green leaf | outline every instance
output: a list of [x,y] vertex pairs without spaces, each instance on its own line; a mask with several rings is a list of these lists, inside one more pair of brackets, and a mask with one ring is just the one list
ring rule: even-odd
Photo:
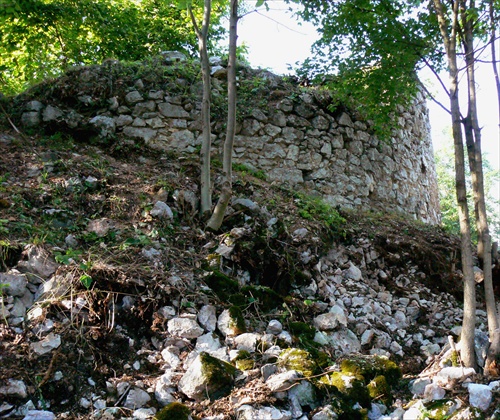
[[265,0],[257,0],[255,7],[257,8],[262,6],[264,4]]
[[80,276],[80,281],[86,289],[90,289],[91,285],[92,285],[93,281],[92,277],[86,274]]

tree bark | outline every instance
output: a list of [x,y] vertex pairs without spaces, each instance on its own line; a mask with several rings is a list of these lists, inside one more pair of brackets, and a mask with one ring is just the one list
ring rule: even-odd
[[451,25],[451,33],[448,32],[448,25],[444,7],[441,0],[433,0],[434,8],[439,24],[440,30],[447,56],[449,80],[450,85],[449,94],[454,144],[455,164],[455,179],[461,236],[461,258],[464,283],[464,309],[461,339],[461,355],[462,361],[466,367],[476,367],[476,363],[474,346],[476,315],[476,303],[475,282],[473,272],[473,263],[470,230],[470,223],[466,191],[464,146],[462,132],[462,122],[458,92],[458,71],[456,46],[457,48],[457,36],[459,28],[459,0],[453,0],[453,13]]
[[228,205],[232,195],[232,156],[235,133],[236,121],[236,101],[237,97],[236,76],[236,58],[237,36],[238,10],[238,0],[231,0],[230,5],[230,21],[229,44],[228,77],[227,75],[228,85],[228,113],[226,137],[224,145],[223,168],[223,182],[220,196],[213,213],[207,224],[207,228],[216,231],[220,228]]
[[201,169],[200,188],[200,211],[202,218],[207,217],[211,210],[212,206],[210,169],[211,135],[210,104],[211,106],[211,80],[209,60],[207,48],[207,41],[210,22],[211,10],[211,0],[204,0],[204,15],[201,28],[199,28],[191,7],[187,7],[198,39],[198,46],[199,50],[202,74],[203,90],[201,114],[202,122],[202,144],[200,152]]

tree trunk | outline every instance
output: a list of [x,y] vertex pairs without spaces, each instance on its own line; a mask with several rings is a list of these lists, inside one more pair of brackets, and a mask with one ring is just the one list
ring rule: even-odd
[[458,29],[459,4],[458,0],[453,1],[453,21],[451,27],[451,33],[448,33],[445,9],[440,0],[433,0],[434,8],[439,24],[441,34],[447,55],[449,79],[450,81],[449,94],[454,144],[455,164],[455,179],[461,236],[461,258],[464,281],[464,310],[461,340],[461,355],[462,361],[466,367],[476,367],[474,344],[476,316],[476,299],[470,231],[470,224],[466,193],[464,149],[460,108],[458,93],[458,77],[457,54],[456,50]]
[[237,36],[238,8],[238,0],[231,0],[230,5],[230,22],[229,45],[228,76],[228,113],[226,137],[224,145],[223,168],[223,174],[224,178],[219,199],[212,215],[207,224],[207,228],[216,231],[220,228],[228,205],[232,195],[232,156],[235,133],[236,121],[236,95],[237,91],[236,84],[236,58]]
[[198,27],[196,19],[190,6],[188,9],[198,40],[198,46],[199,50],[202,74],[203,92],[201,113],[202,123],[202,144],[200,152],[201,169],[200,190],[200,211],[202,218],[207,217],[210,212],[212,207],[210,170],[211,166],[210,162],[211,142],[211,123],[210,116],[211,94],[211,80],[209,60],[207,48],[207,42],[211,11],[211,0],[204,0],[204,14],[202,28]]

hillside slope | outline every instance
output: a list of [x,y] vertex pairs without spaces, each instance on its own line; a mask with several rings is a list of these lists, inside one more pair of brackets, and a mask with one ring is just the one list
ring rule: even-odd
[[[262,419],[410,419],[454,415],[458,418],[498,418],[499,388],[491,384],[489,402],[476,403],[476,395],[461,386],[471,379],[480,388],[485,379],[459,369],[456,354],[449,350],[449,334],[457,341],[462,317],[458,241],[441,230],[391,213],[341,213],[313,197],[267,182],[265,175],[238,164],[235,168],[233,200],[220,233],[206,232],[197,212],[199,165],[196,153],[189,157],[137,148],[126,149],[92,145],[59,132],[48,135],[17,133],[6,125],[0,135],[0,280],[2,295],[0,338],[0,417],[30,418],[29,409],[40,418],[144,418],[185,419],[190,418],[255,420]],[[478,355],[485,351],[485,313],[478,309]],[[443,368],[461,370],[457,378],[445,377]],[[214,162],[215,193],[218,186],[218,163]]]

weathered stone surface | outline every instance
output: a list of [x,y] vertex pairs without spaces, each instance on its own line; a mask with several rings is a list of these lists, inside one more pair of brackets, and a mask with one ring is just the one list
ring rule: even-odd
[[196,357],[178,383],[178,389],[190,398],[200,401],[209,398],[221,396],[230,391],[234,378],[234,367],[225,362],[213,357],[208,357],[203,352],[200,356]]
[[38,342],[31,344],[33,351],[39,355],[42,355],[48,353],[54,349],[58,348],[61,344],[61,338],[59,334],[49,333],[46,337]]
[[135,387],[130,390],[125,400],[124,406],[131,409],[134,409],[142,407],[148,403],[151,399],[150,395],[145,391],[139,388]]
[[0,272],[0,282],[3,286],[3,289],[6,294],[10,296],[23,296],[26,292],[26,287],[28,282],[26,276],[23,274],[8,274]]
[[292,413],[287,410],[281,410],[275,407],[271,407],[255,408],[249,405],[243,405],[236,410],[237,420],[292,420]]
[[63,111],[56,107],[49,105],[43,110],[42,114],[42,118],[44,122],[48,122],[55,121],[59,119],[64,115]]
[[200,310],[198,314],[198,321],[202,327],[206,330],[211,332],[215,331],[217,324],[216,310],[215,306],[211,305],[204,305]]
[[158,108],[161,114],[164,116],[168,118],[186,118],[190,117],[188,112],[184,110],[184,108],[178,105],[173,104],[166,102],[158,104]]
[[169,206],[165,203],[161,201],[157,201],[154,206],[151,210],[150,212],[151,216],[160,218],[161,219],[173,219],[173,216],[174,218],[173,212]]
[[97,116],[88,121],[99,130],[99,136],[105,138],[112,136],[115,132],[116,128],[116,124],[114,119],[110,117],[102,116]]
[[472,383],[467,386],[469,393],[469,402],[472,407],[476,407],[485,412],[490,406],[492,401],[492,394],[491,389],[488,385]]
[[141,140],[147,143],[149,143],[153,140],[157,133],[157,131],[153,129],[149,128],[134,127],[130,126],[126,126],[123,130],[123,134],[131,138]]
[[202,335],[204,331],[197,323],[195,319],[187,318],[176,317],[168,321],[168,332],[174,336],[191,339],[192,338],[196,338]]

